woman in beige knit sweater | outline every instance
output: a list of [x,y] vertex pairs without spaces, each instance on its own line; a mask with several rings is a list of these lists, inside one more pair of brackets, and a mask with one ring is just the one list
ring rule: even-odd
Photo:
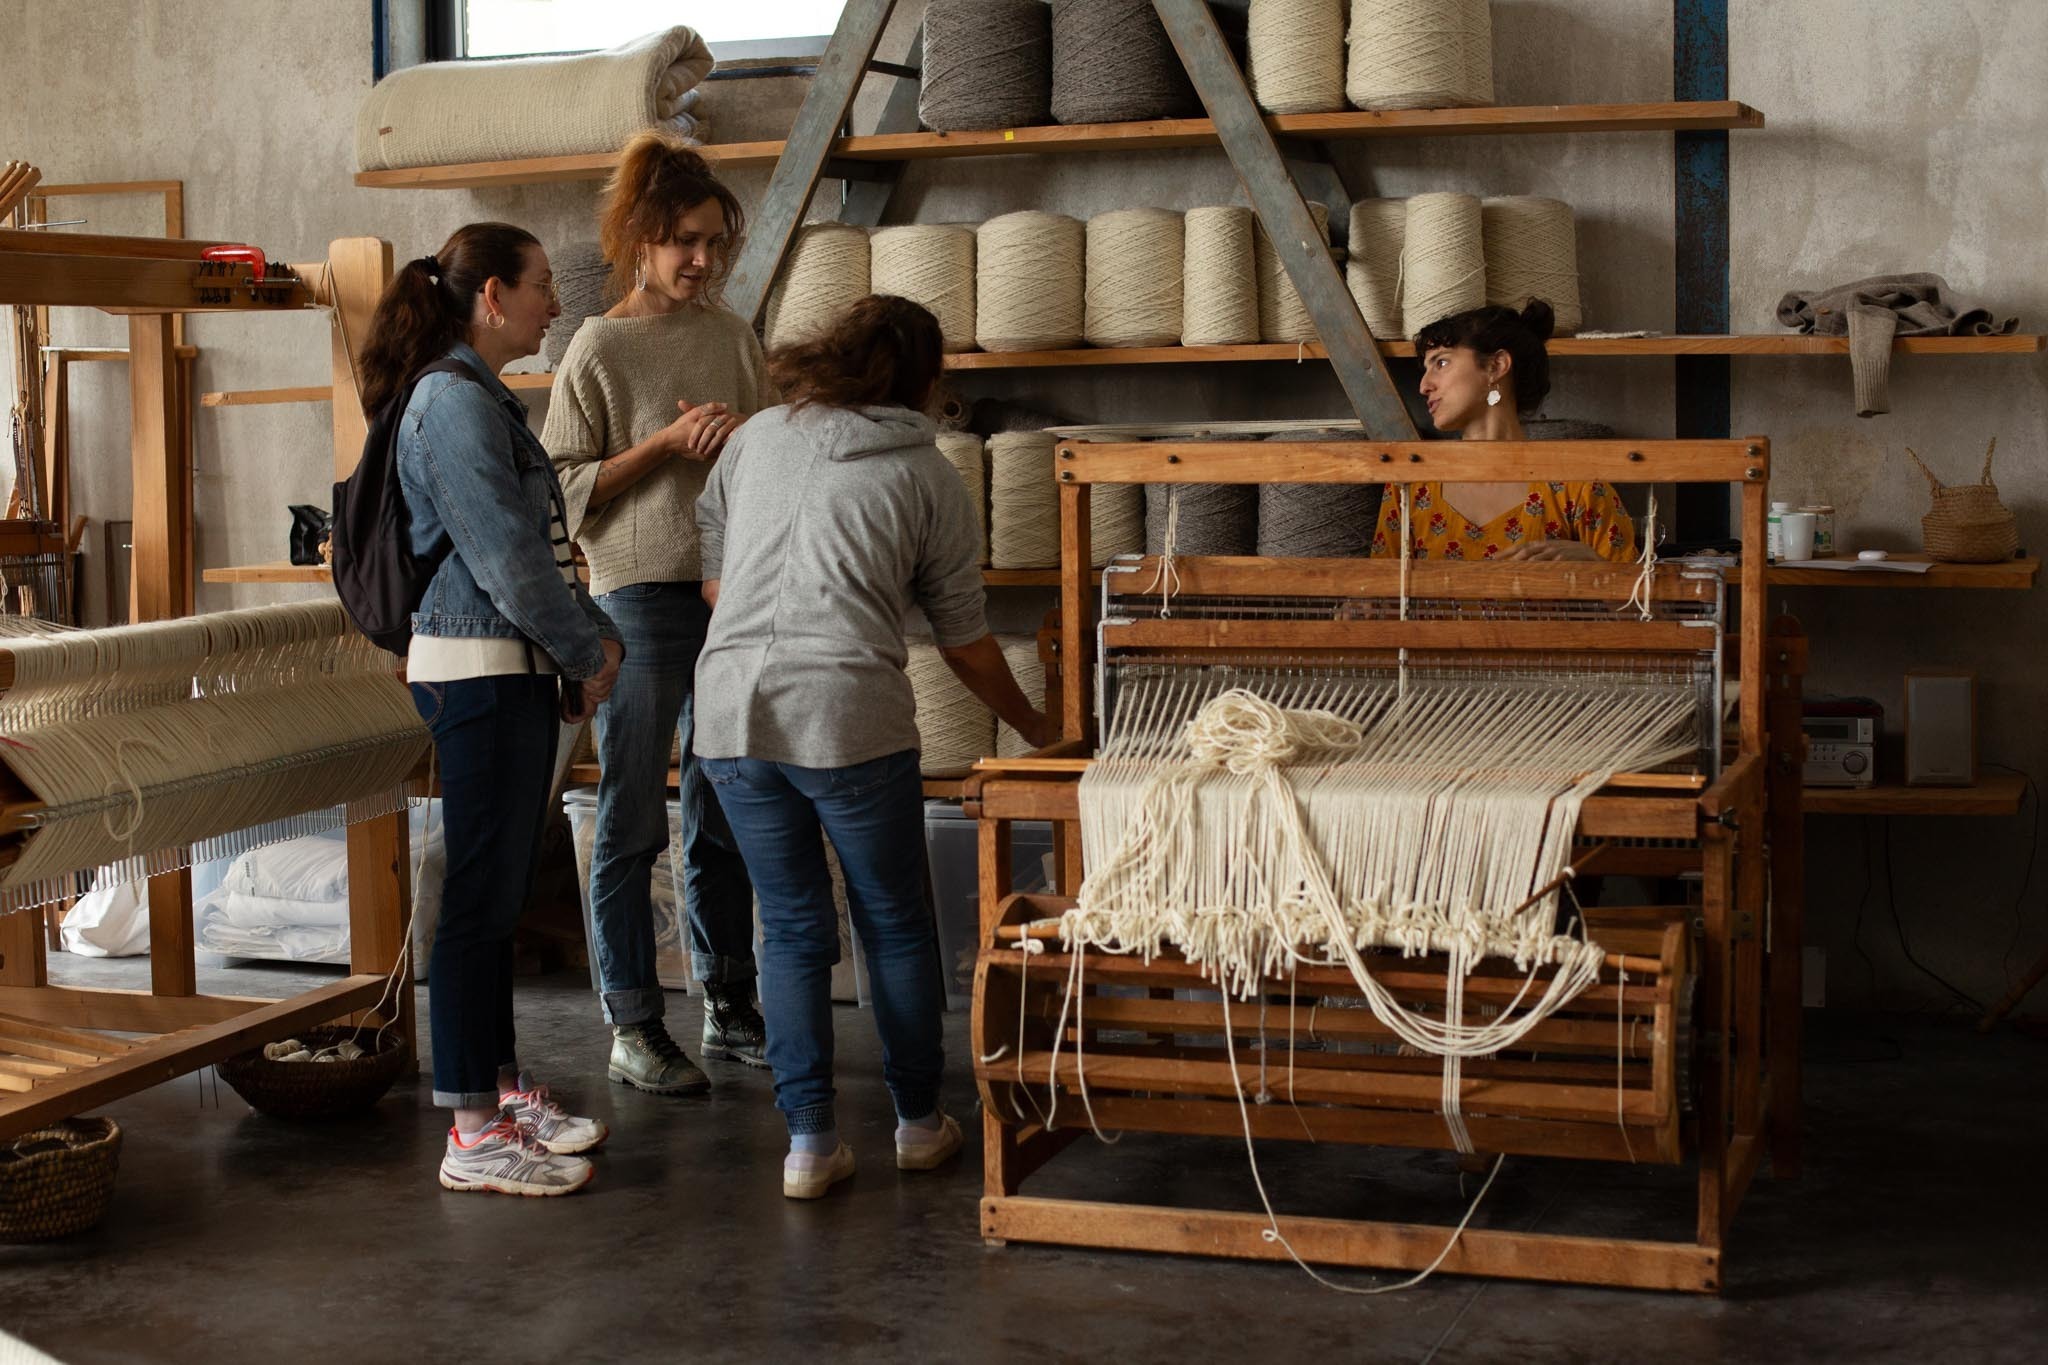
[[717,302],[743,224],[742,206],[697,153],[671,135],[649,131],[629,141],[602,198],[599,234],[617,304],[578,329],[558,371],[543,437],[566,494],[568,529],[589,560],[592,593],[621,630],[626,653],[616,688],[594,722],[602,772],[589,895],[604,1014],[614,1033],[608,1073],[615,1082],[662,1094],[702,1093],[710,1083],[671,1037],[663,1020],[664,997],[655,974],[650,871],[671,837],[664,792],[669,759],[680,729],[680,792],[684,895],[694,975],[705,984],[703,1055],[762,1066],[763,1030],[753,991],[752,890],[743,861],[692,756],[692,684],[710,617],[700,595],[700,556],[694,509],[711,465],[737,425],[775,400],[751,325]]

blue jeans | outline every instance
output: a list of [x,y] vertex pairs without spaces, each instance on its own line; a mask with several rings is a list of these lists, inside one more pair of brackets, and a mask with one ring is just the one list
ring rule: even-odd
[[756,974],[753,950],[753,893],[746,867],[716,800],[711,797],[693,752],[693,677],[711,617],[696,581],[630,584],[598,599],[621,633],[625,653],[616,687],[595,718],[596,739],[602,773],[590,877],[592,924],[605,1018],[618,1027],[656,1020],[664,1015],[664,995],[656,977],[651,878],[654,861],[669,845],[665,783],[672,743],[681,730],[680,791],[684,899],[694,976],[707,984],[750,983]]
[[884,1077],[900,1118],[922,1118],[936,1109],[943,1066],[943,1000],[933,920],[927,905],[921,779],[916,751],[837,769],[814,769],[750,759],[703,759],[702,764],[739,842],[759,896],[763,944],[762,1003],[778,1104],[793,1135],[835,1128],[830,970],[838,958],[837,913],[819,830],[831,839],[843,872],[852,923],[864,953],[872,987],[874,1016],[883,1047]]
[[513,934],[532,883],[551,791],[560,692],[554,675],[510,675],[440,683],[412,683],[413,700],[434,738],[446,844],[446,863],[439,923],[429,965],[429,1012],[435,1105],[454,1108],[496,1108],[499,1069],[516,1065],[513,1007]]

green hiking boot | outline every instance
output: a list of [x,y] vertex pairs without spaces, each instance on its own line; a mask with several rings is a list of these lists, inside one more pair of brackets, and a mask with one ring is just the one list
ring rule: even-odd
[[615,1027],[608,1069],[609,1080],[651,1093],[667,1095],[693,1095],[709,1090],[710,1080],[687,1056],[669,1034],[662,1020],[656,1019],[637,1024]]

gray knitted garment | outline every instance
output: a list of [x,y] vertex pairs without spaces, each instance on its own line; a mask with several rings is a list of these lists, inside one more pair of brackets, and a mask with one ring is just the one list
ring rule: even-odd
[[1823,290],[1787,292],[1776,309],[1779,322],[1807,334],[1848,335],[1857,415],[1862,418],[1890,411],[1887,376],[1895,337],[1950,335],[1971,336],[2009,334],[2017,330],[2018,318],[1998,320],[1986,308],[1960,309],[1953,300],[1950,287],[1942,277],[1927,272],[1876,276]]

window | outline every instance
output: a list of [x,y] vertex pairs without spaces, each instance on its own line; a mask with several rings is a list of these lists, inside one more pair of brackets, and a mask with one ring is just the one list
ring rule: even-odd
[[439,0],[448,10],[442,47],[434,56],[484,58],[599,49],[681,23],[695,28],[714,49],[747,42],[827,35],[833,31],[845,5],[841,0],[593,0]]

